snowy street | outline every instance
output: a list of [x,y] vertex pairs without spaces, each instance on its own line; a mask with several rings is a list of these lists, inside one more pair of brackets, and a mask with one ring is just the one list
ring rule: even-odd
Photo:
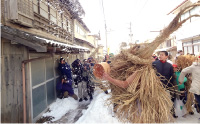
[[[57,123],[120,123],[116,117],[112,113],[112,109],[107,107],[106,103],[107,97],[108,99],[110,95],[105,94],[103,91],[97,88],[94,93],[94,98],[91,102],[89,101],[90,100],[81,102],[76,101],[72,98],[71,97],[63,99],[57,99],[50,107],[51,112],[48,112],[42,115],[45,117],[46,116],[51,116],[55,118],[50,122]],[[186,115],[186,117],[177,117],[179,118],[175,119],[175,123],[200,123],[200,120],[197,119],[200,117],[200,114],[196,112],[196,111],[194,108],[195,114],[193,115]],[[77,89],[75,89],[76,94],[77,93]]]

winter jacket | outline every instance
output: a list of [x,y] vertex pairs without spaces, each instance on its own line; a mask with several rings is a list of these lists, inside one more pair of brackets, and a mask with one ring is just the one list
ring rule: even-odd
[[59,67],[58,67],[60,72],[61,72],[62,75],[66,75],[67,77],[67,79],[72,79],[72,77],[70,65],[66,64],[68,63],[63,64],[59,63]]
[[185,75],[189,73],[193,74],[192,75],[192,80],[191,87],[189,91],[192,93],[199,95],[200,95],[200,61],[199,63],[195,62],[192,62],[194,63],[190,66],[182,70],[179,78],[179,82],[183,82],[184,80]]
[[63,93],[66,91],[68,91],[69,95],[73,95],[74,93],[74,91],[72,87],[72,81],[70,78],[69,81],[68,79],[66,83],[64,82],[63,84],[61,81],[57,83],[56,89],[59,91],[61,91]]
[[81,60],[77,59],[72,63],[73,70],[73,74],[77,75],[75,79],[74,78],[75,83],[76,81],[77,83],[82,81],[82,79],[83,67],[81,63],[79,66],[79,61]]
[[88,64],[84,64],[83,67],[83,73],[82,71],[83,80],[86,81],[89,79],[90,68]]
[[163,80],[160,81],[162,82],[164,87],[172,87],[173,85],[173,81],[174,79],[173,74],[174,74],[172,65],[171,64],[167,62],[163,63],[159,60],[155,61],[152,63],[154,68],[157,70],[157,75],[159,76],[160,74],[165,77],[159,77]]
[[185,76],[183,83],[181,84],[180,85],[178,80],[181,72],[175,72],[176,78],[176,84],[178,85],[178,89],[180,92],[180,90],[185,88],[185,87],[184,83],[187,82],[187,78]]

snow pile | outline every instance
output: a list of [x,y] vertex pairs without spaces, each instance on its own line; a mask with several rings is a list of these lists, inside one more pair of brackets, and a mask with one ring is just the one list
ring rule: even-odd
[[111,96],[106,94],[103,91],[98,89],[99,90],[96,90],[94,94],[94,98],[88,107],[88,109],[84,111],[83,112],[83,117],[82,115],[76,123],[121,123],[116,119],[118,118],[112,117],[112,108],[109,108],[105,103],[105,101]]
[[56,102],[55,102],[51,105],[50,106],[50,112],[46,113],[43,114],[44,117],[49,116],[51,116],[55,118],[51,121],[55,121],[59,119],[64,115],[70,110],[73,110],[77,108],[79,103],[77,103],[79,102],[73,99],[75,98],[69,97],[64,99],[59,99],[57,98]]

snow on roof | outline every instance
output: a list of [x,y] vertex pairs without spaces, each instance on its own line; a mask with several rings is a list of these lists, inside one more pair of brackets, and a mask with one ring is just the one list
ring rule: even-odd
[[62,50],[67,50],[67,48],[71,48],[78,49],[81,51],[83,50],[86,51],[90,51],[89,48],[84,47],[74,44],[72,45],[64,43],[58,42],[53,40],[49,40],[45,38],[40,38],[42,37],[35,36],[35,38],[43,40],[47,43],[50,44],[57,44],[58,46],[62,46],[66,47],[66,48]]

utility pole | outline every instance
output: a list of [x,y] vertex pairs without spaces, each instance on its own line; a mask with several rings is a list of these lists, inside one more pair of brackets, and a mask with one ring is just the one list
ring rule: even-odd
[[130,35],[129,33],[130,38],[130,42],[132,42],[132,36],[133,38],[132,30],[131,26],[132,28],[131,23],[130,21],[130,29],[129,27],[130,31]]
[[103,0],[102,1],[102,5],[104,18],[105,26],[105,31],[106,43],[106,51],[108,55],[108,51],[107,38],[107,28],[105,15],[104,9]]
[[107,31],[106,20],[105,21],[105,32],[106,44],[106,51],[108,55],[108,50],[107,37]]

